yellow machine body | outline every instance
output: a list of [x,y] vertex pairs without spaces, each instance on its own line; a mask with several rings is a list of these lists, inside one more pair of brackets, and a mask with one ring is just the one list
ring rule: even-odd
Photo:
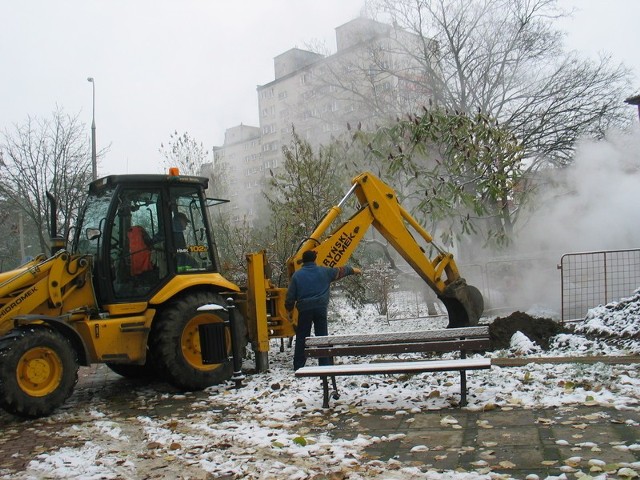
[[[217,254],[206,207],[226,201],[205,198],[208,179],[199,177],[173,175],[115,175],[92,182],[71,251],[59,250],[47,258],[43,254],[12,271],[0,273],[0,406],[11,412],[31,417],[49,414],[70,395],[77,379],[77,366],[103,363],[124,376],[160,376],[180,388],[193,390],[230,379],[232,373],[230,355],[234,349],[234,366],[247,340],[252,343],[258,371],[267,371],[270,340],[294,337],[297,319],[285,310],[286,289],[274,286],[269,277],[265,250],[247,255],[247,285],[244,289],[225,279],[217,270]],[[400,205],[394,190],[369,172],[354,177],[351,188],[339,204],[330,209],[314,231],[287,262],[289,276],[300,268],[303,251],[314,249],[318,254],[318,264],[333,267],[346,264],[371,226],[376,229],[414,269],[446,305],[452,326],[475,325],[482,312],[482,295],[461,278],[452,255],[435,245],[430,234]],[[356,195],[360,207],[346,222],[330,230],[350,195]],[[430,259],[414,236],[433,246],[439,254]]]

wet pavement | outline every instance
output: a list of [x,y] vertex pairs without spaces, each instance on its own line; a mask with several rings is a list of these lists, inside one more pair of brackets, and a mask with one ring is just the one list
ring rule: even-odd
[[[617,472],[622,464],[631,464],[640,460],[640,412],[623,412],[599,407],[579,406],[550,409],[528,409],[518,408],[479,412],[455,409],[404,416],[378,414],[358,419],[359,426],[378,435],[397,438],[391,442],[384,442],[368,449],[368,453],[384,461],[393,458],[405,464],[442,470],[474,471],[478,473],[500,472],[519,479],[534,474],[542,478],[580,470],[592,473]],[[639,450],[628,449],[634,444]]]
[[[361,435],[375,438],[362,451],[360,462],[379,463],[383,471],[415,466],[417,472],[442,471],[472,472],[478,476],[502,474],[511,478],[543,478],[562,475],[572,479],[587,474],[604,478],[632,478],[640,474],[640,412],[586,404],[546,409],[529,409],[515,406],[484,411],[473,411],[457,408],[422,412],[369,410],[333,412],[329,414],[331,425],[330,436],[335,440],[352,440]],[[81,447],[88,439],[78,436],[56,434],[88,420],[74,415],[74,409],[86,408],[97,398],[123,419],[134,418],[142,413],[163,422],[211,409],[207,393],[199,392],[179,395],[167,385],[136,386],[135,382],[121,378],[102,365],[81,369],[78,385],[68,404],[60,409],[60,414],[45,419],[25,420],[0,412],[0,478],[12,478],[24,470],[32,459],[44,452],[51,452],[64,447]],[[209,473],[189,474],[184,471],[166,469],[136,478],[240,478],[216,476]],[[301,415],[295,418],[309,433],[326,433],[326,424]],[[368,477],[361,472],[356,478]],[[374,478],[387,478],[383,473]],[[146,391],[153,391],[155,395],[146,395]],[[329,477],[310,476],[315,479]],[[132,478],[125,475],[115,478]]]

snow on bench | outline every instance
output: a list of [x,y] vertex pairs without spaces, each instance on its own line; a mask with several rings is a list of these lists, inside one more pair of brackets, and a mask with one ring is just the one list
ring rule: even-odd
[[461,358],[452,360],[394,361],[374,361],[367,363],[355,363],[320,366],[309,366],[298,369],[295,373],[295,377],[321,377],[323,382],[323,408],[329,408],[328,376],[332,378],[333,398],[339,397],[335,380],[335,376],[416,373],[439,371],[459,371],[461,378],[461,405],[466,405],[467,399],[466,370],[486,369],[491,367],[491,359],[466,359],[466,350],[487,350],[490,346],[489,330],[488,326],[464,328],[354,335],[336,335],[307,338],[305,352],[307,357],[357,356],[384,354],[442,352],[460,351]]

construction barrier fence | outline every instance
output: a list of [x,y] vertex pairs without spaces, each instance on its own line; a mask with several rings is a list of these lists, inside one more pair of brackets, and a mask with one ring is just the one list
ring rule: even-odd
[[569,253],[562,256],[559,268],[561,272],[561,301],[562,321],[568,321],[582,319],[586,316],[588,309],[630,296],[640,285],[640,249],[599,251],[576,253]]

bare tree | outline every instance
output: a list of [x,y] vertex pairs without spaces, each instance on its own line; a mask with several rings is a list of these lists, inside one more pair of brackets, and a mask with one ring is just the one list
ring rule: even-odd
[[221,264],[221,270],[226,277],[238,284],[246,285],[247,281],[247,264],[246,257],[247,253],[257,251],[263,248],[257,238],[257,234],[256,230],[248,221],[246,217],[239,220],[234,220],[234,217],[221,209],[214,216],[214,227],[216,231],[216,242],[219,252]]
[[[368,56],[379,71],[396,77],[400,85],[426,99],[431,98],[439,106],[452,111],[473,114],[479,110],[497,120],[519,137],[534,168],[547,162],[562,166],[571,160],[576,139],[585,135],[600,137],[609,127],[623,124],[630,120],[630,114],[621,101],[629,90],[630,71],[622,65],[616,65],[611,57],[603,57],[596,61],[580,59],[576,54],[565,50],[562,41],[563,33],[554,27],[553,21],[564,14],[557,6],[557,0],[369,0],[369,9],[394,25],[388,36],[393,40],[382,44],[385,48]],[[401,41],[400,32],[412,34],[413,41]],[[389,57],[409,59],[400,65],[388,61]]]
[[5,176],[0,186],[0,196],[24,214],[24,220],[32,225],[38,236],[37,240],[42,252],[46,252],[49,248],[50,219],[46,191],[52,192],[58,202],[58,233],[68,235],[85,196],[86,186],[91,179],[91,150],[84,124],[79,122],[78,117],[65,114],[59,107],[48,120],[29,117],[22,125],[15,125],[14,130],[4,130],[0,150],[1,163],[4,168]]
[[15,215],[16,209],[11,202],[6,202],[4,199],[0,201],[0,228],[3,234],[0,240],[0,271],[4,271],[8,269],[12,269],[25,259],[21,258],[22,250],[19,245],[24,245],[24,240],[21,242],[20,236],[25,234],[20,229],[20,217]]
[[178,167],[181,173],[187,175],[200,175],[202,167],[208,162],[209,151],[205,149],[202,143],[194,139],[186,132],[180,135],[175,131],[170,136],[170,140],[166,145],[162,142],[159,151],[164,157],[164,165],[167,167]]
[[335,203],[342,193],[345,180],[341,175],[339,165],[330,148],[322,148],[315,154],[309,143],[293,131],[293,138],[288,146],[283,146],[284,166],[282,173],[272,174],[269,191],[265,194],[271,215],[269,224],[265,229],[264,239],[269,239],[268,243],[275,279],[278,284],[284,284],[286,277],[286,260],[292,255],[303,240],[312,233],[318,223]]
[[306,95],[312,97],[304,99],[311,105],[304,112],[320,120],[333,131],[342,131],[348,123],[354,128],[359,127],[370,130],[406,112],[413,112],[427,97],[406,84],[400,79],[417,76],[408,70],[416,69],[415,61],[405,53],[396,54],[404,49],[412,49],[411,45],[415,44],[415,36],[389,25],[364,18],[358,18],[352,22],[353,35],[338,43],[338,52],[326,61],[320,62],[306,76],[311,89]]

